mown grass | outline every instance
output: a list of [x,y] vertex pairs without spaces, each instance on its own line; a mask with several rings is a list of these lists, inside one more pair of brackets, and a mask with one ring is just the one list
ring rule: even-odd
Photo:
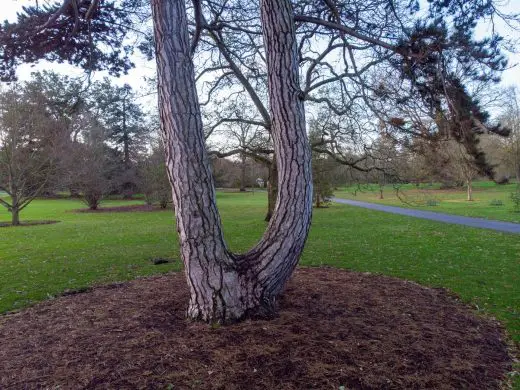
[[410,208],[467,216],[520,223],[520,212],[514,212],[514,206],[510,196],[516,189],[516,184],[498,185],[491,181],[474,182],[473,201],[467,201],[465,188],[445,190],[440,189],[437,182],[433,186],[422,185],[418,188],[413,185],[408,184],[397,187],[390,185],[385,185],[383,193],[384,199],[379,199],[379,185],[356,185],[340,188],[333,193],[336,197]]
[[[520,236],[433,222],[341,205],[333,204],[330,208],[315,210],[310,236],[301,261],[301,265],[316,266],[325,265],[359,271],[379,273],[416,281],[427,286],[448,288],[485,313],[493,315],[503,322],[514,340],[520,343]],[[95,284],[126,280],[138,277],[182,269],[178,257],[178,245],[171,211],[119,213],[75,213],[70,211],[83,207],[80,202],[72,200],[36,200],[23,212],[22,219],[58,219],[61,223],[50,225],[0,228],[0,312],[15,310],[71,289],[76,289]],[[266,204],[265,193],[218,193],[218,201],[223,219],[226,238],[234,251],[245,251],[259,239],[266,225],[263,219]],[[177,259],[172,263],[154,266],[149,259],[154,257],[167,257]],[[0,212],[0,222],[9,220],[8,212]],[[109,201],[106,206],[129,203],[120,201]]]

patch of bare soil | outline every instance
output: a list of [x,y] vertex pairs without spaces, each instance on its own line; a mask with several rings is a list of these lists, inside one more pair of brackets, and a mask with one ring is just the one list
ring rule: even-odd
[[443,290],[425,288],[415,284],[392,278],[326,268],[297,270],[280,302],[280,316],[272,321],[248,321],[228,327],[215,327],[186,321],[183,316],[188,294],[182,273],[137,280],[126,283],[95,288],[85,293],[64,296],[17,313],[0,317],[0,389],[38,389],[43,388],[88,389],[337,389],[343,386],[347,389],[497,389],[512,365],[498,323],[479,317]]
[[162,208],[159,206],[154,205],[138,204],[132,205],[119,206],[107,207],[101,207],[95,210],[87,209],[80,209],[74,210],[74,212],[83,213],[98,213],[111,212],[109,213],[118,212],[140,212],[163,211],[172,211],[171,206],[166,208]]
[[10,223],[12,222],[0,222],[0,227],[9,227],[24,226],[28,226],[45,225],[58,223],[61,221],[51,220],[38,220],[40,221],[34,220],[36,221],[21,221],[20,224],[15,226]]

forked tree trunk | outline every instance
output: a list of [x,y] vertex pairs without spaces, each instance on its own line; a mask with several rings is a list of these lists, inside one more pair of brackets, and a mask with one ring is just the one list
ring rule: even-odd
[[211,322],[228,323],[250,316],[270,316],[274,314],[276,299],[296,266],[308,234],[312,210],[311,154],[306,134],[303,104],[299,97],[298,60],[290,0],[261,0],[263,31],[267,56],[269,95],[272,114],[272,129],[275,151],[278,158],[279,186],[277,202],[273,216],[262,239],[250,252],[237,256],[229,252],[223,238],[207,153],[205,149],[200,109],[196,92],[193,65],[190,55],[190,44],[184,0],[152,0],[158,73],[159,104],[162,133],[165,141],[167,170],[172,187],[181,254],[190,291],[190,300],[187,312],[189,318]]

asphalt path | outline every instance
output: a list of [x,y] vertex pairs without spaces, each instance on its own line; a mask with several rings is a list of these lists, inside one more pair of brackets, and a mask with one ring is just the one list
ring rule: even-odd
[[479,228],[489,229],[502,232],[513,233],[520,234],[520,224],[516,223],[497,221],[480,218],[468,217],[442,213],[404,208],[384,205],[352,200],[336,198],[332,198],[333,202],[380,211],[431,220],[447,223],[462,225]]

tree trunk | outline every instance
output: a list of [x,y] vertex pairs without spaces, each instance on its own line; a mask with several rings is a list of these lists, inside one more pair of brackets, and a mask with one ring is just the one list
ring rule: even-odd
[[468,179],[466,182],[467,188],[467,201],[473,201],[472,192],[472,181]]
[[20,225],[19,210],[18,204],[17,206],[13,205],[11,208],[12,220],[12,224],[13,226],[17,226]]
[[240,170],[241,168],[240,186],[240,190],[241,192],[245,192],[246,190],[246,156],[243,152],[241,155],[241,163]]
[[276,160],[275,156],[273,156],[273,160],[269,168],[269,173],[267,185],[268,207],[266,215],[264,221],[269,222],[270,221],[274,212],[274,208],[275,208],[278,191],[278,174]]
[[124,163],[126,170],[130,169],[130,163],[129,142],[129,136],[127,132],[126,119],[126,95],[123,99],[123,111],[122,126],[123,136],[124,158]]
[[19,213],[20,211],[20,204],[19,202],[20,200],[18,196],[17,188],[11,182],[10,188],[11,204],[11,208],[10,206],[9,210],[11,213],[11,222],[13,226],[18,226],[20,223]]
[[235,255],[229,252],[224,242],[207,153],[205,149],[200,109],[196,92],[193,65],[190,54],[190,44],[184,0],[152,0],[158,77],[159,106],[162,132],[166,148],[166,165],[172,187],[181,254],[190,291],[190,300],[187,311],[188,318],[211,322],[228,323],[250,316],[273,316],[276,299],[297,264],[309,231],[312,209],[312,188],[310,162],[310,150],[306,134],[303,104],[299,97],[298,63],[294,25],[290,0],[263,0],[261,6],[267,57],[269,93],[273,122],[272,128],[275,152],[279,159],[279,189],[276,208],[264,236],[251,251],[243,255]]

